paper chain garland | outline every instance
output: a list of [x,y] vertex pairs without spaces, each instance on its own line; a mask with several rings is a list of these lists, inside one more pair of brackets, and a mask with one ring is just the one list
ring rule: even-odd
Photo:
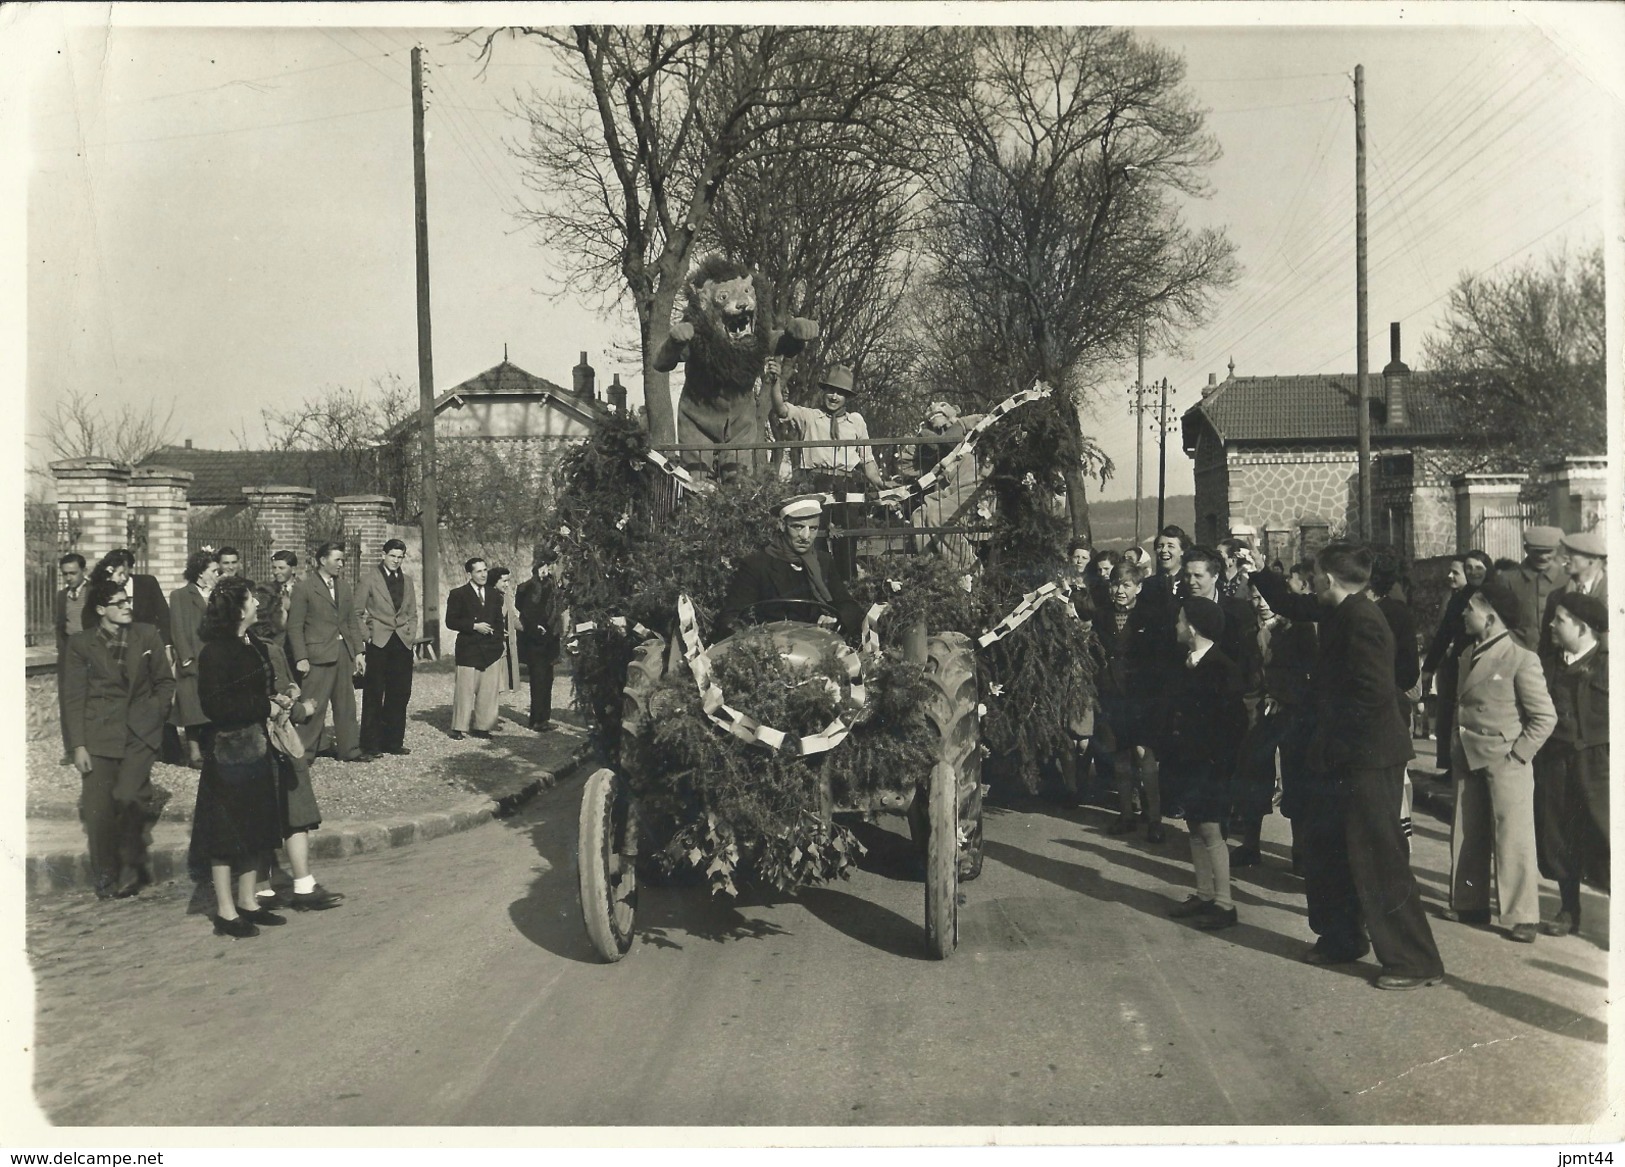
[[[1065,597],[1058,583],[1048,582],[1032,592],[1025,593],[1022,600],[1001,620],[977,639],[977,648],[983,648],[1002,639],[1025,622],[1047,601]],[[1066,607],[1069,614],[1076,617],[1075,611],[1069,603]]]
[[[965,433],[964,438],[943,456],[936,466],[918,479],[871,494],[859,492],[822,495],[823,505],[827,507],[844,503],[868,503],[892,504],[909,499],[922,499],[942,488],[947,482],[943,472],[972,451],[985,431],[1009,412],[1029,402],[1049,397],[1054,391],[1040,380],[1032,388],[1018,392],[998,404]],[[658,451],[651,449],[644,453],[648,460],[687,490],[696,490],[697,485],[691,473]]]

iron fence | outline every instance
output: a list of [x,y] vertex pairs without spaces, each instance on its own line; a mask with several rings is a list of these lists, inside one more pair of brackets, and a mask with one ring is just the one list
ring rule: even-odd
[[59,588],[58,559],[75,548],[79,533],[69,516],[57,513],[53,508],[48,512],[31,508],[25,512],[24,542],[25,648],[54,644],[55,597]]
[[1544,508],[1537,502],[1520,502],[1515,512],[1482,514],[1469,533],[1467,545],[1460,550],[1481,549],[1493,559],[1521,560],[1523,556],[1522,535],[1527,526],[1540,524],[1544,517]]
[[256,581],[270,579],[270,555],[275,551],[270,535],[259,528],[256,515],[248,508],[192,518],[188,522],[188,554],[206,547],[216,550],[228,546],[236,549],[240,557],[240,574]]
[[[888,487],[937,468],[943,485],[926,497],[889,505],[872,500],[826,507],[824,534],[842,574],[850,574],[857,558],[871,558],[890,553],[938,553],[967,568],[975,561],[977,546],[992,531],[993,497],[987,485],[987,469],[975,450],[948,467],[937,467],[942,456],[960,438],[913,436],[903,438],[808,440],[741,444],[722,448],[700,443],[660,445],[655,449],[694,471],[710,472],[721,461],[724,482],[734,472],[771,474],[791,483],[838,494],[862,491],[872,496],[875,490],[859,473],[836,469],[842,462],[858,460],[845,458],[838,452],[868,447]],[[651,505],[657,522],[675,512],[682,494],[670,476],[657,475],[651,486]],[[730,456],[737,470],[727,469]]]

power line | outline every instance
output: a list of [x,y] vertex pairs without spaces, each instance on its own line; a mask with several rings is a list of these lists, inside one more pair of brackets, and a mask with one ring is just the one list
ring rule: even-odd
[[109,142],[86,143],[87,148],[94,147],[101,148],[243,133],[324,122],[388,111],[398,111],[399,107],[393,105],[305,118],[280,121],[251,126],[175,134],[133,139],[122,139]]

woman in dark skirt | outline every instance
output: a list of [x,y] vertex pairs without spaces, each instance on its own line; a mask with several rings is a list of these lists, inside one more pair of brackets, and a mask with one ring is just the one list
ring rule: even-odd
[[[277,772],[282,837],[294,883],[291,901],[285,901],[297,910],[322,910],[338,906],[344,896],[321,887],[315,880],[309,869],[309,832],[318,828],[322,818],[312,786],[309,760],[300,752],[297,756],[283,751],[273,740],[272,753]],[[315,710],[310,702],[301,700],[301,691],[286,658],[284,616],[275,587],[259,584],[254,591],[259,616],[248,632],[253,642],[266,653],[273,677],[272,699],[295,723],[307,720]],[[257,894],[267,907],[282,905],[284,899],[269,886],[270,866],[269,857],[259,873],[260,889]]]
[[242,938],[258,935],[258,925],[282,925],[286,919],[258,906],[255,896],[255,875],[266,855],[282,842],[275,766],[264,723],[279,710],[272,696],[272,670],[266,653],[247,634],[257,615],[257,603],[249,580],[229,576],[212,589],[200,628],[201,649],[197,661],[197,691],[203,714],[208,720],[199,734],[203,757],[190,847],[193,864],[209,866],[218,909],[213,924],[216,934]]

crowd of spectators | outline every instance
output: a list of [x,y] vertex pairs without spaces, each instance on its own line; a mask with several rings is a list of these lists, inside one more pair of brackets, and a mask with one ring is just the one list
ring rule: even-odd
[[[1236,925],[1230,869],[1261,864],[1262,819],[1276,808],[1291,824],[1291,871],[1302,876],[1313,942],[1303,958],[1313,964],[1341,964],[1376,951],[1381,989],[1410,989],[1438,983],[1444,971],[1409,863],[1409,763],[1415,755],[1413,731],[1437,737],[1436,760],[1454,787],[1449,903],[1438,915],[1448,922],[1500,927],[1516,943],[1580,931],[1580,884],[1608,891],[1607,656],[1606,547],[1600,535],[1533,526],[1524,532],[1525,560],[1495,563],[1481,551],[1464,552],[1449,563],[1449,598],[1435,629],[1419,630],[1407,597],[1406,565],[1388,548],[1333,542],[1308,561],[1262,568],[1243,539],[1196,547],[1181,528],[1169,525],[1156,533],[1148,563],[1140,550],[1095,552],[1081,539],[1068,548],[1067,598],[1092,627],[1098,691],[1092,734],[1080,740],[1071,767],[1092,765],[1117,794],[1118,814],[1106,833],[1130,836],[1144,824],[1147,845],[1165,842],[1165,815],[1187,822],[1195,889],[1169,912],[1207,930]],[[1542,922],[1537,883],[1542,876],[1557,882],[1559,910]]]

